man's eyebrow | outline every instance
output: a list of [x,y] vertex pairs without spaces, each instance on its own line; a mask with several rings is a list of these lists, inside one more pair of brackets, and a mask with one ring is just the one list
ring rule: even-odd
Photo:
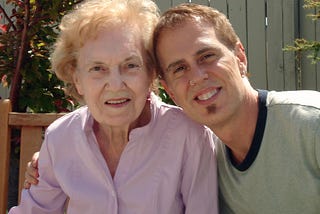
[[166,69],[166,72],[169,72],[171,68],[175,67],[180,64],[184,62],[184,60],[180,59],[182,60],[178,60],[169,64]]
[[[196,52],[193,56],[197,56],[202,54],[208,51],[219,51],[222,49],[218,47],[216,47],[210,46],[212,47],[206,47],[201,49]],[[182,59],[175,61],[169,64],[165,70],[167,72],[169,72],[170,69],[184,62],[184,60]]]
[[193,55],[196,56],[200,55],[208,51],[218,51],[222,48],[214,47],[206,47],[204,48],[203,48],[197,51],[197,52]]

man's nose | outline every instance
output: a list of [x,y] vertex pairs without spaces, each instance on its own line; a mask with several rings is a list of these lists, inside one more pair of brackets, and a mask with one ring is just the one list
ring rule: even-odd
[[208,77],[208,73],[205,69],[197,67],[191,70],[191,74],[190,76],[189,83],[192,87],[193,86],[199,83],[204,80],[207,80],[209,76]]

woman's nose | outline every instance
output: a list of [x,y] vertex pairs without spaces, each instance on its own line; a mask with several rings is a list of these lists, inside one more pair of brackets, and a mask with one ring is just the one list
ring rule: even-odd
[[106,79],[106,81],[105,85],[109,90],[113,90],[115,91],[123,88],[125,85],[124,79],[119,70],[114,70],[110,72],[110,73]]

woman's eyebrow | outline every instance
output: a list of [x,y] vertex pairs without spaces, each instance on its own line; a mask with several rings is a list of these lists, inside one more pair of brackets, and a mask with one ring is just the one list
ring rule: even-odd
[[138,60],[142,62],[143,62],[143,59],[138,55],[134,54],[130,56],[129,56],[123,60],[123,62],[127,62],[131,60]]

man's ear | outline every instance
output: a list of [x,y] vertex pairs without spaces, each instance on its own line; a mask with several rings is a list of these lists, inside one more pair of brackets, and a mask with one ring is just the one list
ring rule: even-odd
[[247,59],[246,55],[245,50],[241,42],[239,42],[241,41],[237,42],[235,49],[235,54],[238,60],[240,72],[241,72],[241,75],[246,75],[247,69]]
[[173,93],[170,89],[170,88],[167,84],[165,80],[161,79],[159,81],[161,85],[162,85],[166,92],[175,103],[175,98]]

